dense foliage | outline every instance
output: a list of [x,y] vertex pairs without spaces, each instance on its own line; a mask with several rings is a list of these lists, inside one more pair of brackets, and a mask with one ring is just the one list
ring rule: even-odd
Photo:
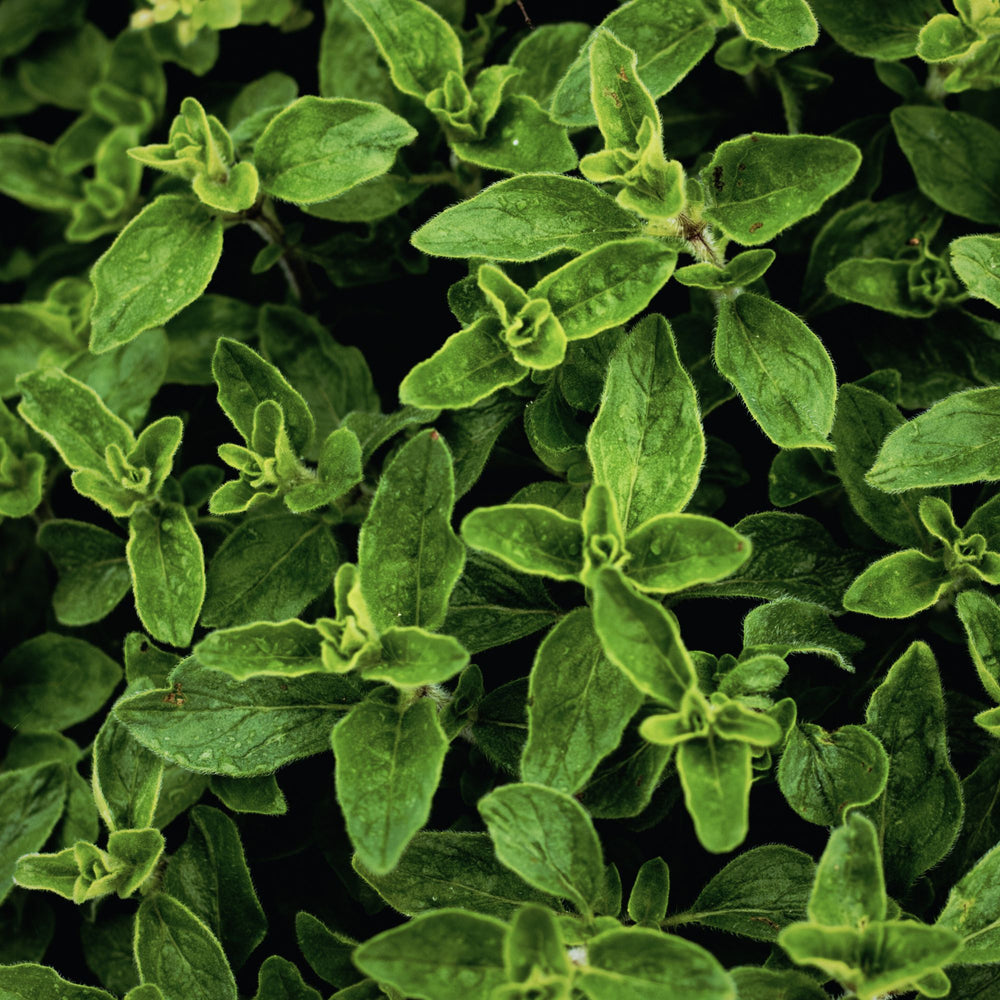
[[1000,115],[1000,0],[639,0],[578,10],[563,23],[548,4],[419,0],[138,0],[133,7],[76,0],[0,1],[0,282],[0,547],[4,585],[0,616],[0,998],[13,1000],[783,1000],[1000,997],[1000,492]]

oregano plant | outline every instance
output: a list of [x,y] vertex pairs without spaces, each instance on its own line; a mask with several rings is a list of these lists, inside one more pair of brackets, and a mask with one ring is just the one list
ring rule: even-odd
[[986,0],[644,0],[564,6],[502,0],[2,0],[0,4],[0,560],[0,998],[8,1000],[812,1000],[1000,998],[1000,232],[1000,1]]

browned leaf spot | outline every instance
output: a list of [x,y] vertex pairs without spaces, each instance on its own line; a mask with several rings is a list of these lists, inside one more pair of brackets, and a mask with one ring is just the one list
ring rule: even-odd
[[780,925],[769,918],[754,916],[749,918],[751,921],[762,922],[777,930],[781,929]]
[[628,77],[624,67],[619,67],[618,71],[618,75],[621,80],[628,83]]
[[723,169],[721,166],[716,166],[713,170],[713,185],[718,192],[724,189],[724,183],[722,179]]
[[919,237],[912,237],[907,241],[909,246],[918,246],[921,242]]
[[164,703],[172,704],[177,706],[181,706],[185,703],[185,699],[182,694],[182,684],[178,682],[174,684],[172,690],[162,699]]
[[612,100],[617,108],[620,109],[622,105],[619,96],[609,88],[604,88],[603,94]]
[[756,143],[760,140],[759,139],[756,135],[752,135],[751,134],[750,139],[752,143]]
[[737,168],[739,172],[741,172],[745,171],[746,167],[746,163],[740,163]]
[[763,222],[756,222],[750,226],[749,231],[751,234],[763,227]]

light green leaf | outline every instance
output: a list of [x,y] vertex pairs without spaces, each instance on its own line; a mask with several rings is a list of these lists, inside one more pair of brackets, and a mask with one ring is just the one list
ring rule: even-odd
[[842,826],[833,831],[820,860],[807,909],[809,920],[830,927],[848,926],[860,928],[886,919],[887,904],[878,833],[872,822],[859,812],[852,812]]
[[959,780],[948,759],[943,694],[934,656],[925,644],[915,641],[894,664],[867,706],[866,727],[882,744],[891,759],[888,781],[884,795],[862,811],[875,822],[880,834],[887,881],[891,892],[902,891],[949,851],[962,825],[963,805]]
[[996,307],[1000,307],[1000,238],[994,236],[979,235],[961,237],[952,241],[949,247],[952,267],[971,295],[985,300]]
[[745,37],[773,49],[792,50],[814,45],[818,36],[818,27],[815,17],[805,0],[730,0],[736,24]]
[[637,150],[639,130],[646,118],[653,123],[655,133],[659,134],[661,127],[659,114],[652,96],[638,75],[636,52],[621,42],[607,28],[598,28],[594,33],[589,49],[591,100],[598,126],[605,141],[605,148],[612,150],[620,149]]
[[313,675],[287,680],[267,677],[240,682],[202,666],[189,657],[171,673],[171,688],[140,692],[120,699],[113,712],[139,742],[160,756],[191,771],[242,777],[270,774],[286,763],[324,751],[329,745],[329,730],[361,696],[354,682],[342,676]]
[[1000,388],[990,387],[955,393],[890,433],[883,443],[876,460],[866,478],[869,484],[885,492],[894,493],[912,489],[1000,479]]
[[413,836],[394,869],[384,874],[375,874],[356,857],[354,863],[358,872],[392,907],[409,916],[446,907],[458,907],[507,920],[523,903],[536,902],[558,907],[555,899],[531,887],[498,861],[489,836],[483,833],[436,832],[424,831]]
[[900,60],[913,55],[917,45],[918,33],[929,18],[942,10],[939,0],[896,0],[892,5],[881,8],[874,6],[867,0],[812,0],[811,5],[822,27],[842,46],[854,54],[884,60]]
[[751,556],[750,541],[716,519],[692,514],[673,513],[659,515],[644,521],[628,535],[625,546],[630,556],[624,570],[639,589],[656,593],[669,593],[702,583],[711,582],[727,577],[734,572]]
[[660,1000],[674,990],[686,1000],[737,1000],[736,986],[716,958],[700,946],[677,937],[642,928],[623,928],[604,932],[589,940],[586,946],[586,964],[578,975],[578,985],[591,1000]]
[[974,964],[996,963],[1000,954],[1000,846],[996,846],[981,858],[976,864],[951,890],[944,908],[936,922],[936,926],[951,929],[961,936],[963,944],[961,954],[961,963]]
[[62,364],[79,355],[82,345],[72,330],[68,317],[55,312],[40,303],[27,302],[16,305],[0,305],[0,396],[6,398],[17,394],[16,378],[41,364]]
[[399,90],[421,99],[441,84],[449,71],[462,75],[463,60],[461,43],[451,26],[434,10],[418,0],[348,0],[347,6],[359,16],[372,35],[380,53],[388,65],[393,82]]
[[751,745],[741,741],[722,739],[710,732],[706,737],[682,742],[678,747],[676,761],[686,807],[694,823],[696,835],[703,848],[714,853],[728,852],[741,844],[748,832],[748,808],[751,778]]
[[[704,5],[696,0],[633,0],[616,9],[601,23],[601,27],[614,34],[619,41],[637,52],[639,77],[655,98],[659,98],[676,86],[710,49],[715,41],[716,27]],[[590,96],[589,46],[584,46],[576,60],[570,67],[556,89],[552,99],[552,112],[556,120],[572,126],[586,126],[596,123]]]
[[337,547],[329,527],[322,521],[289,513],[249,519],[233,532],[218,549],[209,566],[205,602],[200,623],[210,627],[227,627],[262,620],[281,621],[301,613],[308,603],[329,587],[338,563]]
[[236,824],[224,813],[214,808],[198,805],[189,810],[189,827],[187,839],[170,857],[162,885],[165,892],[188,907],[193,914],[205,923],[218,939],[234,969],[240,968],[254,949],[264,938],[268,923],[253,886]]
[[139,507],[129,520],[129,537],[126,554],[131,574],[137,611],[144,627],[156,639],[180,647],[189,646],[206,591],[204,558],[201,544],[183,504],[162,503],[158,508]]
[[561,580],[577,580],[583,568],[582,548],[583,536],[580,522],[550,508],[534,504],[512,504],[474,509],[463,521],[460,529],[463,540],[472,548],[488,552],[519,571]]
[[520,382],[529,370],[512,356],[510,347],[501,337],[498,323],[491,314],[481,317],[460,332],[449,337],[437,352],[414,367],[402,381],[399,391],[400,401],[405,405],[454,409],[471,406],[500,389]]
[[324,670],[320,654],[322,638],[316,628],[297,619],[277,623],[259,622],[253,624],[214,632],[198,643],[193,652],[203,666],[224,672],[239,681],[258,676],[295,677]]
[[605,876],[600,843],[587,812],[574,798],[564,793],[536,784],[505,784],[479,800],[478,809],[492,837],[497,858],[535,888],[560,898],[569,899],[581,914],[590,914],[595,903],[603,894]]
[[153,826],[164,773],[164,761],[135,740],[126,728],[113,714],[108,713],[94,742],[91,784],[94,800],[102,818],[110,831],[141,828]]
[[880,395],[858,384],[848,384],[840,387],[837,399],[837,411],[831,437],[835,447],[834,460],[837,471],[853,508],[868,525],[886,540],[905,547],[921,548],[927,539],[916,512],[922,492],[891,494],[876,489],[866,481],[865,473],[874,463],[880,448],[887,435],[905,423],[898,409]]
[[333,729],[332,740],[336,763],[336,790],[349,835],[361,862],[377,874],[384,874],[395,866],[410,839],[426,822],[430,814],[431,800],[437,787],[448,742],[439,724],[434,702],[421,698],[404,710],[372,700],[359,704]]
[[830,614],[821,606],[790,598],[784,598],[756,607],[749,612],[743,623],[744,647],[771,647],[771,651],[785,656],[792,652],[812,653],[833,659],[841,668],[853,672],[850,656],[864,647],[862,641],[837,629],[830,620]]
[[314,435],[315,424],[308,405],[301,395],[273,365],[265,360],[255,351],[241,342],[224,337],[219,337],[212,360],[212,374],[218,386],[218,403],[247,443],[252,441],[255,413],[259,404],[266,400],[274,400],[281,408],[292,447],[301,454],[305,451]]
[[236,984],[220,943],[207,925],[179,901],[164,893],[156,893],[144,899],[137,913],[134,945],[136,962],[141,980],[158,984],[165,1000],[237,1000]]
[[831,137],[804,135],[787,136],[752,133],[748,136],[722,143],[716,150],[711,161],[702,171],[709,200],[705,209],[705,218],[738,243],[749,246],[767,243],[779,232],[806,217],[815,214],[826,200],[850,182],[861,163],[861,152],[852,143]]
[[685,286],[715,290],[720,290],[749,285],[763,276],[776,258],[776,252],[770,249],[744,251],[720,267],[717,263],[705,262],[688,265],[677,270],[674,275],[675,279]]
[[75,984],[62,978],[51,968],[35,964],[23,963],[0,966],[0,990],[6,999],[15,1000],[112,1000],[112,995],[102,989]]
[[25,732],[60,731],[90,717],[104,705],[123,676],[121,667],[95,646],[79,638],[46,632],[23,642],[10,651],[0,664],[0,683],[4,692],[0,704],[0,719],[10,727]]
[[354,953],[353,959],[362,972],[401,991],[405,995],[423,1000],[468,1000],[489,997],[494,989],[507,981],[503,959],[503,943],[506,926],[495,918],[473,914],[457,909],[444,909],[419,916],[404,925],[382,933],[361,944]]
[[388,172],[399,148],[413,141],[417,133],[405,120],[378,104],[347,99],[306,96],[297,99],[273,118],[255,144],[253,156],[263,190],[277,198],[303,204],[309,204],[333,198],[370,179]]
[[452,678],[468,665],[469,655],[457,640],[448,635],[437,635],[416,627],[394,627],[384,630],[380,637],[382,650],[381,663],[362,669],[363,679],[386,682],[404,690],[442,683]]
[[359,538],[358,561],[362,592],[376,628],[413,625],[433,630],[443,624],[449,597],[464,565],[465,549],[449,524],[455,497],[451,454],[438,432],[426,429],[401,447],[383,473]]
[[142,332],[165,322],[200,296],[209,283],[222,252],[222,222],[197,202],[180,195],[161,195],[141,211],[122,231],[111,246],[94,265],[90,276],[96,295],[91,316],[91,351],[102,353],[131,340]]
[[569,341],[588,338],[602,331],[626,322],[643,310],[668,280],[673,271],[677,258],[676,250],[662,241],[647,239],[627,239],[608,242],[583,254],[542,278],[528,293],[531,299],[541,295],[548,300]]
[[832,362],[822,343],[796,315],[766,297],[751,292],[721,302],[715,345],[715,359],[720,371],[737,389],[760,426],[773,442],[784,448],[807,447],[830,448],[827,438],[833,425],[836,395],[836,379]]
[[452,206],[425,224],[413,234],[412,244],[431,256],[458,257],[485,257],[502,261],[528,261],[544,257],[563,249],[584,253],[609,241],[637,235],[641,227],[637,217],[587,181],[548,174],[524,174],[492,185],[471,198]]
[[844,596],[844,607],[848,610],[885,618],[902,618],[909,617],[933,605],[951,585],[951,577],[939,558],[933,558],[912,549],[891,554],[871,564],[851,585]]
[[804,917],[815,874],[815,863],[807,854],[785,845],[772,844],[754,848],[739,855],[718,872],[704,887],[690,908],[671,920],[681,923],[694,922],[761,941],[775,941],[781,928],[796,920]]
[[0,193],[38,210],[54,212],[69,212],[79,200],[82,194],[78,178],[66,176],[53,162],[53,147],[31,137],[10,132],[0,138]]
[[984,223],[1000,223],[1000,196],[988,180],[1000,167],[1000,132],[985,121],[964,112],[947,110],[938,107],[913,105],[894,109],[891,116],[898,143],[909,161],[922,193],[949,212]]
[[660,316],[652,316],[637,325],[614,353],[609,365],[601,406],[588,434],[587,448],[594,470],[594,481],[610,487],[623,523],[628,531],[659,514],[682,510],[694,492],[706,451],[694,387],[678,358],[670,324]]
[[526,780],[570,793],[578,791],[590,777],[600,760],[618,746],[624,728],[643,700],[641,693],[620,670],[606,658],[593,627],[591,615],[587,608],[578,608],[560,621],[539,646],[530,676],[528,706],[529,734],[521,762],[521,775]]
[[93,389],[56,368],[50,367],[32,371],[20,377],[17,384],[22,396],[18,411],[22,418],[52,444],[69,467],[78,470],[85,469],[107,476],[106,447],[116,445],[126,456],[136,444],[130,428],[122,419],[111,412]]
[[792,809],[809,822],[831,827],[840,820],[848,806],[869,804],[884,791],[889,771],[889,758],[877,739],[860,726],[846,725],[830,733],[815,724],[801,723],[792,728],[786,743],[778,770],[778,784]]
[[595,630],[609,659],[624,672],[639,690],[676,709],[687,690],[695,685],[695,674],[690,655],[683,644],[675,618],[657,602],[636,592],[615,568],[607,567],[599,570],[593,580],[593,616]]
[[829,995],[806,974],[795,971],[779,971],[751,966],[739,966],[729,970],[737,988],[740,1000],[828,1000]]
[[993,599],[978,591],[968,590],[959,594],[956,601],[956,609],[965,630],[969,651],[979,677],[988,694],[996,701],[1000,703],[1000,608]]
[[0,826],[0,902],[6,899],[13,885],[13,876],[17,860],[22,855],[40,850],[48,839],[63,813],[67,795],[67,767],[62,761],[0,772],[0,814],[9,817],[19,817],[18,823],[6,822]]

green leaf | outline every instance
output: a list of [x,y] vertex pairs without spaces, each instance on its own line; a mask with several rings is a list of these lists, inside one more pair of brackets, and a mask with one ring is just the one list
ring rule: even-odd
[[134,945],[136,962],[141,980],[157,984],[166,1000],[237,1000],[236,981],[219,942],[208,926],[183,904],[165,893],[157,893],[144,899],[137,913]]
[[287,681],[276,678],[259,678],[241,682],[205,668],[189,657],[171,675],[172,686],[122,697],[115,705],[114,714],[140,743],[167,760],[195,772],[245,777],[272,773],[285,763],[321,752],[328,747],[330,729],[360,697],[354,682],[342,676],[312,675]]
[[318,320],[292,307],[267,304],[260,310],[258,324],[261,353],[283,373],[305,401],[316,425],[313,446],[304,452],[306,458],[317,459],[322,445],[350,411],[379,411],[379,402],[367,363],[359,348],[338,344]]
[[609,150],[622,149],[635,150],[639,148],[638,138],[639,130],[645,119],[650,119],[657,134],[661,128],[659,114],[652,96],[638,76],[636,52],[620,42],[607,28],[599,28],[594,32],[589,48],[591,91],[591,101],[600,131]]
[[23,963],[0,966],[0,990],[11,1000],[112,1000],[112,995],[101,989],[76,984],[63,979],[51,968],[35,964]]
[[123,676],[121,667],[95,646],[79,638],[45,632],[17,645],[0,663],[0,681],[4,694],[0,702],[0,719],[9,726],[22,732],[57,731],[66,729],[90,717],[104,705]]
[[261,188],[274,197],[304,205],[333,198],[370,179],[387,172],[395,159],[398,149],[414,141],[417,133],[405,120],[378,104],[348,99],[307,96],[299,98],[272,118],[254,146],[253,159],[260,175]]
[[497,320],[491,315],[481,317],[460,332],[449,337],[437,352],[414,367],[400,384],[399,397],[404,405],[453,409],[472,406],[503,387],[518,384],[529,370],[512,356],[510,347],[501,336]]
[[705,849],[714,853],[728,852],[741,844],[748,832],[748,806],[751,778],[751,748],[748,743],[719,738],[710,732],[706,737],[689,740],[678,745],[676,763],[684,795],[685,805],[693,821],[698,840]]
[[372,700],[359,704],[333,729],[332,740],[336,763],[337,798],[343,812],[348,833],[362,863],[378,874],[384,874],[395,866],[412,836],[424,826],[430,814],[431,800],[437,787],[448,742],[439,724],[434,702],[421,698],[404,710]]
[[162,760],[135,740],[126,728],[112,713],[105,718],[94,742],[91,784],[94,800],[102,818],[110,831],[153,827],[164,773],[164,764]]
[[868,484],[892,494],[912,489],[1000,479],[1000,389],[991,387],[959,392],[935,404],[928,410],[891,432],[883,443],[876,460],[866,477]]
[[521,763],[521,775],[527,781],[544,785],[569,793],[577,792],[590,777],[600,760],[618,746],[624,728],[641,703],[642,694],[619,669],[606,658],[594,629],[590,612],[585,608],[578,608],[560,621],[539,646],[530,677],[528,707],[529,732]]
[[1000,867],[1000,845],[987,853],[976,864],[951,890],[946,903],[935,925],[953,930],[962,937],[961,962],[971,964],[995,963],[1000,952]]
[[663,921],[666,915],[670,884],[669,868],[662,858],[658,857],[647,861],[640,867],[627,904],[628,915],[634,922],[658,927]]
[[949,246],[951,263],[954,270],[972,296],[983,299],[1000,308],[1000,238],[980,235],[963,237],[953,240]]
[[218,386],[218,403],[246,441],[251,444],[253,436],[254,415],[260,403],[266,400],[274,400],[281,408],[292,447],[301,454],[305,451],[314,435],[315,425],[309,406],[297,390],[293,388],[275,366],[265,360],[255,351],[239,341],[221,337],[217,342],[212,361],[212,374]]
[[0,826],[0,901],[5,900],[13,886],[12,879],[18,857],[40,850],[48,839],[63,813],[67,795],[67,769],[63,762],[52,762],[0,773],[0,811],[4,816],[20,818],[16,823],[7,822]]
[[753,133],[747,136],[722,143],[716,150],[711,161],[702,171],[709,200],[705,209],[706,219],[735,241],[748,246],[766,243],[784,229],[817,212],[825,201],[851,181],[861,162],[861,152],[852,143],[831,137],[804,135],[785,136]]
[[335,986],[339,986],[357,981],[358,973],[350,958],[355,943],[351,938],[330,930],[321,920],[304,911],[299,911],[295,917],[296,938],[303,955],[315,973],[323,980]]
[[473,914],[457,909],[444,909],[419,916],[404,925],[382,933],[361,944],[353,955],[354,962],[364,973],[399,990],[405,995],[424,1000],[468,1000],[473,997],[489,997],[494,989],[507,981],[503,959],[503,943],[506,926],[495,918]]
[[848,610],[885,618],[902,618],[909,617],[935,604],[951,585],[951,578],[940,559],[927,556],[915,550],[910,549],[893,553],[871,564],[851,585],[844,596],[844,607]]
[[582,545],[583,532],[579,521],[565,516],[550,508],[535,504],[511,504],[496,507],[478,508],[465,517],[461,526],[462,539],[472,548],[485,551],[521,572],[569,581],[578,579],[583,567]]
[[863,0],[813,0],[811,5],[822,27],[842,46],[854,54],[884,60],[904,59],[915,54],[919,31],[930,17],[942,10],[938,0],[897,0],[890,6],[880,9]]
[[796,315],[766,297],[752,293],[744,293],[733,299],[726,299],[721,303],[715,345],[715,359],[720,371],[737,389],[760,426],[773,442],[784,448],[807,447],[830,448],[827,438],[833,426],[836,395],[836,379],[832,362],[822,343]]
[[142,332],[165,322],[200,296],[210,281],[222,252],[222,222],[197,202],[181,195],[161,195],[141,211],[125,228],[93,267],[90,278],[96,294],[92,312],[90,348],[95,353],[102,353],[131,340]]
[[465,549],[449,524],[455,497],[451,454],[437,431],[425,430],[401,447],[383,473],[359,538],[358,559],[362,593],[377,629],[413,625],[433,630],[443,624],[449,597],[464,565]]
[[688,265],[677,270],[674,275],[675,279],[685,286],[715,290],[721,290],[749,285],[756,281],[764,275],[776,258],[776,252],[769,249],[744,251],[722,266],[709,262],[704,262]]
[[792,652],[814,653],[832,659],[843,669],[854,672],[850,657],[864,646],[860,639],[842,632],[833,625],[828,612],[820,606],[790,598],[776,600],[752,609],[744,620],[743,627],[744,647],[771,647],[771,651],[785,656]]
[[815,874],[815,864],[807,854],[785,845],[765,845],[742,853],[720,870],[703,888],[689,910],[672,919],[678,922],[696,922],[721,930],[762,941],[775,941],[781,928],[796,920],[804,917]]
[[431,91],[440,86],[449,72],[463,74],[463,60],[461,43],[450,25],[436,11],[417,0],[389,0],[388,4],[371,0],[348,0],[347,5],[364,23],[373,37],[380,53],[388,65],[393,82],[401,92],[423,99]]
[[362,670],[363,679],[386,682],[404,690],[438,684],[451,679],[469,664],[469,654],[456,639],[447,635],[437,635],[416,627],[391,627],[381,634],[382,662]]
[[636,592],[615,568],[606,567],[599,570],[593,580],[593,616],[595,629],[608,658],[619,667],[639,690],[674,708],[678,707],[686,691],[696,684],[694,668],[689,654],[683,644],[675,618],[658,603]]
[[233,968],[240,968],[254,949],[264,938],[268,923],[252,884],[238,830],[233,820],[218,810],[200,804],[189,811],[189,828],[187,840],[171,855],[162,884],[164,891],[183,904],[210,929],[220,942]]
[[1000,132],[990,124],[967,113],[928,106],[908,106],[894,109],[891,120],[899,144],[909,161],[922,193],[949,212],[984,223],[1000,223],[1000,197],[987,180],[1000,168]]
[[137,611],[144,627],[156,639],[181,647],[189,646],[206,591],[203,549],[185,507],[178,503],[163,503],[156,509],[140,506],[130,519],[126,554],[131,574]]
[[810,921],[830,927],[848,926],[861,927],[884,920],[888,911],[878,833],[872,822],[859,812],[852,812],[842,826],[834,830],[821,857],[807,910]]
[[679,513],[659,515],[644,521],[627,536],[626,543],[629,558],[625,568],[630,579],[642,590],[658,593],[669,593],[699,584],[719,580],[732,574],[751,556],[750,542],[721,522],[701,515]]
[[883,442],[890,433],[905,423],[897,408],[881,396],[858,384],[848,384],[840,387],[837,400],[837,410],[831,438],[835,447],[834,460],[837,471],[853,508],[871,528],[888,541],[904,547],[920,548],[926,543],[926,537],[916,510],[922,493],[914,492],[888,494],[869,485],[865,478],[866,471],[873,465]]
[[296,616],[329,585],[338,562],[336,544],[328,526],[323,521],[289,514],[279,514],[248,520],[235,530],[217,550],[208,570],[206,595],[200,623],[209,627],[227,627],[262,620],[280,621]]
[[813,14],[805,0],[732,0],[733,15],[737,26],[745,37],[773,49],[792,50],[814,45],[818,36],[818,25]]
[[891,759],[886,791],[863,812],[876,822],[880,835],[887,880],[891,892],[901,891],[948,852],[962,826],[963,806],[959,780],[948,759],[944,707],[941,683],[933,654],[925,644],[915,641],[892,667],[872,697],[866,713],[866,728],[880,741]]
[[[620,41],[637,52],[639,77],[655,99],[672,89],[694,68],[715,42],[716,28],[705,6],[697,0],[638,0],[615,9],[600,25]],[[589,46],[585,45],[558,85],[552,99],[552,112],[556,120],[572,126],[593,125],[596,121],[590,97],[590,77]]]
[[321,655],[322,637],[315,627],[296,619],[277,623],[259,622],[248,625],[214,632],[198,643],[193,652],[203,666],[225,672],[238,681],[260,676],[295,677],[324,670]]
[[63,212],[71,210],[81,196],[79,181],[62,173],[53,162],[53,147],[30,137],[13,133],[5,133],[0,140],[0,193],[41,211]]
[[775,971],[768,969],[749,966],[740,966],[729,969],[741,1000],[828,1000],[829,995],[806,974],[793,971]]
[[622,928],[604,932],[589,940],[586,946],[586,964],[578,974],[577,983],[590,1000],[658,1000],[670,989],[691,1000],[737,1000],[736,986],[716,958],[703,948],[691,942],[644,928]]
[[594,470],[594,481],[608,486],[614,496],[620,516],[627,531],[658,515],[682,510],[694,492],[706,450],[694,387],[678,358],[670,324],[658,315],[638,323],[611,357],[600,408],[588,434],[587,448]]
[[233,778],[214,774],[210,779],[209,788],[231,812],[264,815],[284,815],[288,810],[287,800],[273,775],[243,778]]
[[452,147],[457,156],[464,161],[494,170],[516,174],[544,171],[563,173],[576,168],[577,155],[562,125],[556,124],[549,115],[532,97],[514,94],[505,97],[496,114],[490,121],[482,138],[474,141],[452,140]]
[[548,174],[524,174],[492,185],[471,198],[452,206],[425,224],[413,234],[412,244],[428,255],[449,257],[485,257],[502,261],[531,261],[565,249],[581,253],[611,241],[637,235],[640,229],[639,219],[587,181]]
[[106,447],[114,444],[127,456],[135,444],[135,439],[127,424],[109,410],[94,390],[56,368],[50,367],[29,372],[18,379],[18,387],[22,395],[18,410],[23,419],[53,445],[68,466],[77,470],[86,469],[102,475],[107,473]]
[[989,695],[996,701],[1000,703],[1000,607],[988,596],[978,591],[968,590],[959,594],[956,601],[956,610],[964,627],[970,654],[981,682]]
[[504,785],[479,800],[478,809],[490,833],[499,860],[535,888],[560,898],[569,899],[581,914],[591,914],[595,902],[603,893],[605,876],[600,844],[590,819],[583,807],[570,795],[537,784],[526,783]]
[[258,973],[258,989],[254,1000],[321,1000],[320,993],[305,983],[299,971],[294,964],[279,956],[272,955],[263,962]]
[[840,821],[847,807],[870,803],[884,791],[889,771],[889,758],[877,739],[860,726],[846,725],[830,733],[817,725],[802,723],[792,728],[784,749],[778,771],[778,784],[792,809],[809,822],[830,827]]
[[409,916],[441,908],[456,907],[508,920],[522,904],[533,902],[559,906],[553,898],[534,889],[498,861],[489,836],[482,833],[437,832],[421,831],[410,840],[395,868],[384,874],[376,874],[355,857],[354,864],[359,874],[395,909]]
[[[539,296],[547,298],[569,341],[592,337],[602,331],[626,322],[642,311],[670,278],[677,259],[676,250],[662,241],[647,239],[612,240],[584,253],[542,278],[527,292],[531,299]],[[660,322],[660,337],[665,339]],[[665,353],[670,349],[663,347],[660,352]]]

